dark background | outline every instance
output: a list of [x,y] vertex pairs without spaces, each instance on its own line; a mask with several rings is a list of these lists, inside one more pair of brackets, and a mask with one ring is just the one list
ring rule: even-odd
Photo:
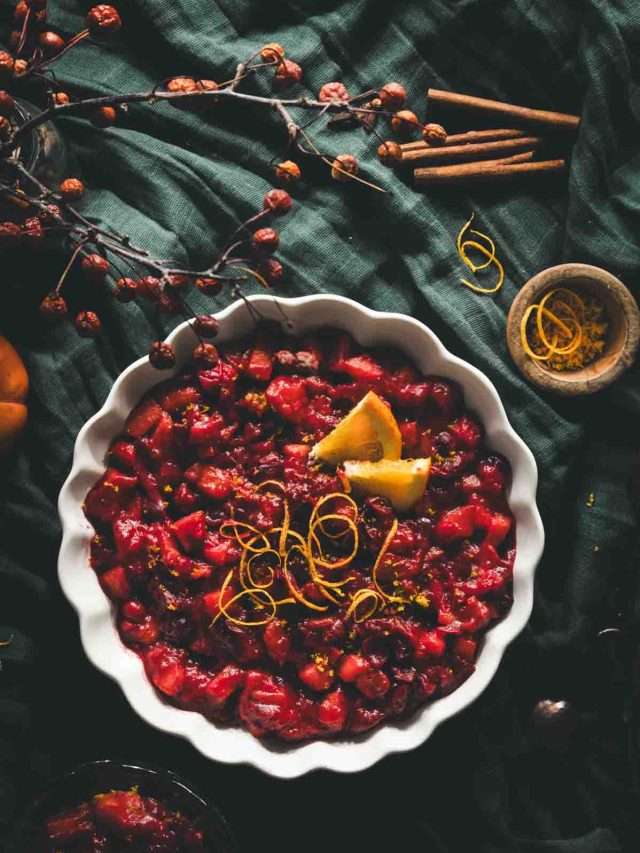
[[[71,277],[70,298],[99,309],[107,332],[98,344],[78,339],[70,328],[44,329],[33,309],[59,276],[65,257],[52,249],[35,258],[19,256],[1,260],[0,330],[20,347],[31,373],[30,422],[23,440],[0,474],[0,637],[14,637],[0,652],[0,823],[10,828],[19,807],[58,772],[85,760],[107,757],[160,764],[184,774],[221,806],[245,849],[423,850],[432,853],[547,853],[609,853],[638,847],[637,802],[622,710],[631,688],[607,658],[596,633],[618,618],[616,594],[633,622],[636,604],[636,536],[626,486],[638,432],[640,397],[637,367],[612,389],[592,400],[566,401],[544,397],[523,383],[509,359],[504,340],[504,316],[518,288],[535,272],[565,259],[598,263],[621,277],[637,296],[640,285],[639,74],[640,21],[635,0],[476,0],[417,2],[258,3],[247,0],[140,0],[119,5],[126,27],[111,46],[82,45],[55,67],[62,85],[71,92],[141,90],[180,72],[226,80],[239,60],[267,41],[279,40],[304,69],[309,90],[340,78],[353,93],[397,78],[408,87],[411,107],[424,116],[424,90],[430,85],[583,114],[568,177],[494,188],[416,193],[375,161],[376,140],[358,131],[316,137],[331,154],[349,150],[361,159],[366,174],[392,191],[385,195],[334,184],[316,166],[302,164],[309,179],[296,193],[296,210],[282,225],[282,259],[290,273],[280,293],[342,292],[374,308],[405,311],[428,323],[455,353],[477,365],[495,382],[516,428],[534,451],[540,468],[539,503],[548,535],[531,624],[509,650],[492,684],[475,705],[439,729],[420,750],[390,758],[356,777],[321,773],[282,783],[249,768],[224,766],[204,760],[188,743],[151,730],[132,713],[118,688],[89,665],[80,646],[76,617],[60,593],[55,568],[60,533],[55,504],[79,427],[102,403],[117,373],[174,324],[146,306],[122,306]],[[273,116],[232,105],[200,118],[166,106],[131,108],[116,128],[103,132],[76,118],[59,122],[78,169],[91,187],[82,207],[163,256],[176,256],[195,265],[207,260],[238,219],[256,209],[270,181],[272,159],[284,154],[284,132]],[[472,210],[496,241],[506,268],[505,286],[495,299],[478,297],[462,287],[453,238]],[[571,700],[581,723],[562,751],[534,741],[529,715],[536,700],[546,696]],[[87,5],[67,1],[50,6],[50,20],[66,35],[80,29]],[[192,308],[221,307],[229,294],[212,301],[191,293]]]

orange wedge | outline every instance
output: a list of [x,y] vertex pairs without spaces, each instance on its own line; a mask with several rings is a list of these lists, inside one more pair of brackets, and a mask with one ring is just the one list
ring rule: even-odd
[[344,461],[344,472],[355,492],[365,496],[381,496],[387,498],[396,510],[403,511],[410,509],[423,495],[427,484],[431,465],[431,458],[421,458],[419,459],[392,460],[384,459],[376,462],[360,461]]
[[331,465],[337,465],[346,460],[363,460],[376,461],[382,459],[399,460],[401,455],[402,438],[396,420],[390,409],[375,393],[370,391],[333,430],[312,448],[312,457]]

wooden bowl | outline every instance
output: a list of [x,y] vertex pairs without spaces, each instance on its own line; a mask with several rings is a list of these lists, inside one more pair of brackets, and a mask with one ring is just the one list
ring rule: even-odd
[[[598,267],[580,263],[569,263],[548,268],[533,276],[522,288],[513,302],[508,315],[506,329],[507,343],[512,357],[522,374],[532,383],[545,390],[568,396],[591,394],[601,390],[611,384],[633,363],[640,340],[640,311],[634,298],[624,284],[612,274]],[[528,306],[539,301],[545,291],[555,287],[568,287],[578,292],[583,291],[599,299],[604,305],[609,325],[605,349],[598,358],[583,368],[577,370],[557,371],[529,358],[522,348],[520,333],[521,320]]]

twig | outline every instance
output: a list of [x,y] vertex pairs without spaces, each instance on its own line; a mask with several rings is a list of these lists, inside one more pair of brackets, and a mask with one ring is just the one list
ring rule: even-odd
[[12,136],[0,149],[0,156],[6,156],[15,148],[19,141],[40,125],[59,116],[82,113],[105,106],[162,101],[178,101],[184,97],[193,100],[198,98],[217,100],[221,98],[235,99],[265,105],[281,112],[280,107],[308,110],[338,111],[345,108],[340,102],[324,102],[304,97],[293,99],[285,99],[273,98],[241,92],[232,89],[228,86],[214,90],[199,90],[191,92],[172,92],[153,89],[149,91],[100,96],[66,104],[53,104],[38,114],[33,116],[18,128]]
[[40,71],[43,67],[51,65],[80,43],[88,38],[90,34],[88,28],[79,32],[70,39],[59,52],[52,56],[43,58],[34,65],[30,65],[22,74],[16,76],[21,79],[36,73]]

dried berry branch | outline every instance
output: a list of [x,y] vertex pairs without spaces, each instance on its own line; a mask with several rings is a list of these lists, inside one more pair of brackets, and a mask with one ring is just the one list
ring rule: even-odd
[[[267,44],[237,65],[233,77],[221,83],[179,75],[160,82],[150,90],[75,99],[57,87],[51,66],[82,42],[114,36],[123,26],[118,11],[111,5],[96,5],[88,11],[85,27],[66,40],[47,26],[46,0],[19,0],[15,9],[16,27],[9,40],[14,54],[0,51],[0,86],[31,80],[42,87],[46,104],[26,120],[19,120],[12,93],[0,89],[0,200],[11,202],[17,215],[0,224],[0,246],[33,245],[55,238],[70,254],[56,287],[43,299],[41,312],[53,320],[68,315],[65,291],[71,271],[77,268],[97,286],[108,287],[119,301],[128,302],[139,297],[153,301],[162,312],[191,314],[182,294],[190,284],[209,296],[219,294],[226,282],[238,294],[241,282],[252,279],[264,287],[272,287],[282,279],[283,266],[273,255],[279,244],[279,235],[266,221],[289,211],[293,199],[284,189],[272,189],[265,195],[262,209],[240,224],[208,266],[201,270],[184,269],[171,261],[156,258],[113,229],[91,221],[75,208],[86,189],[77,177],[68,177],[57,188],[45,186],[20,160],[23,145],[41,125],[71,115],[85,117],[102,129],[115,124],[128,105],[169,103],[173,107],[199,113],[221,108],[225,101],[236,101],[277,114],[285,126],[288,158],[275,165],[275,178],[287,187],[296,183],[303,173],[298,161],[312,158],[327,165],[334,181],[356,182],[378,191],[386,191],[361,175],[358,160],[351,154],[328,155],[311,138],[308,127],[326,117],[328,127],[361,126],[382,140],[378,154],[385,163],[395,162],[398,143],[384,142],[374,127],[378,119],[388,117],[393,130],[404,136],[421,127],[414,113],[403,109],[407,92],[396,82],[351,97],[340,81],[324,84],[315,99],[305,95],[291,97],[240,90],[240,84],[271,71],[275,90],[299,84],[304,72],[277,43]],[[201,339],[213,336],[213,323],[204,315],[193,320],[193,329],[200,338],[199,359],[214,358],[210,346]],[[81,311],[74,320],[78,333],[91,337],[100,331],[100,320],[93,311]],[[156,341],[149,356],[156,367],[172,366],[170,348]],[[302,124],[297,115],[312,112],[311,118]]]

